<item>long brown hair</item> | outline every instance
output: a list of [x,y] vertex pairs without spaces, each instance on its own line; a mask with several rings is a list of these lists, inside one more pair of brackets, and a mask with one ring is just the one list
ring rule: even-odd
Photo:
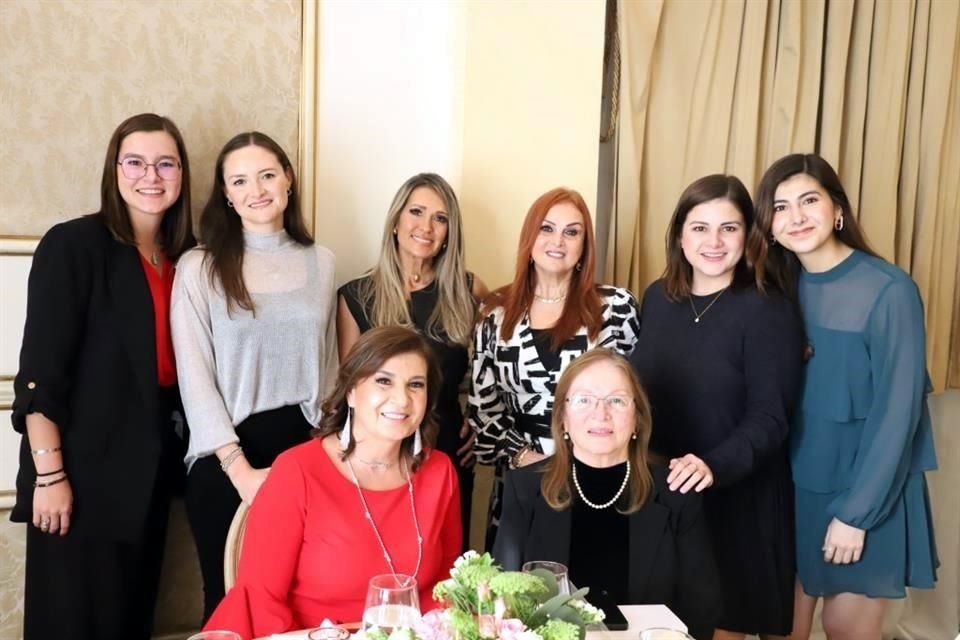
[[438,300],[425,328],[427,335],[439,341],[450,341],[467,346],[473,335],[476,308],[464,264],[464,247],[460,207],[452,187],[441,176],[431,173],[422,173],[409,178],[395,194],[384,225],[379,260],[370,272],[370,279],[358,294],[364,308],[371,308],[370,322],[374,326],[399,325],[413,326],[404,289],[396,238],[394,231],[413,191],[420,187],[430,188],[443,202],[448,218],[447,238],[438,255],[433,258],[432,265],[436,275]]
[[238,134],[229,140],[220,152],[216,160],[214,182],[210,196],[204,208],[200,222],[200,237],[206,251],[205,262],[209,259],[209,275],[212,286],[220,286],[227,301],[228,311],[236,305],[251,312],[255,311],[254,304],[242,276],[245,245],[241,217],[228,206],[225,181],[223,173],[225,160],[230,153],[248,146],[258,146],[272,153],[288,176],[291,182],[287,205],[283,215],[283,226],[288,235],[296,242],[304,246],[313,245],[313,239],[302,220],[297,182],[294,169],[287,155],[279,144],[265,134],[255,131]]
[[762,288],[765,282],[772,282],[796,302],[798,276],[801,268],[797,255],[772,240],[772,228],[776,190],[781,183],[798,174],[805,174],[816,180],[827,193],[836,207],[840,207],[843,217],[843,229],[834,232],[840,242],[850,247],[876,257],[875,252],[870,248],[854,214],[852,207],[838,176],[832,166],[818,154],[801,154],[797,153],[780,158],[768,168],[761,179],[757,190],[755,223],[748,236],[746,249],[748,258],[755,271],[757,285]]
[[651,410],[647,396],[632,366],[622,355],[605,348],[596,348],[575,359],[566,369],[559,380],[554,397],[551,428],[552,438],[557,445],[555,454],[547,462],[541,482],[541,492],[548,505],[557,511],[569,508],[572,499],[570,481],[573,460],[572,443],[564,438],[564,422],[568,392],[574,382],[587,368],[599,362],[608,362],[620,370],[628,380],[635,408],[635,427],[636,439],[630,439],[628,446],[628,458],[630,462],[630,472],[627,507],[620,512],[627,514],[635,512],[642,508],[653,491],[653,480],[648,467],[647,455],[652,426]]
[[168,259],[174,261],[184,252],[196,244],[193,233],[190,197],[190,174],[188,157],[182,134],[171,119],[151,113],[142,113],[125,119],[113,133],[107,146],[101,183],[101,213],[107,227],[116,239],[126,244],[136,245],[127,205],[120,194],[117,177],[119,153],[123,140],[132,133],[162,131],[168,133],[176,143],[181,169],[181,188],[179,196],[163,215],[159,231],[159,243]]
[[[322,438],[342,431],[349,411],[347,396],[359,383],[373,375],[389,360],[399,355],[416,354],[423,358],[427,366],[427,406],[423,421],[420,426],[424,447],[432,447],[436,439],[438,428],[434,412],[442,381],[440,371],[431,348],[425,338],[412,329],[398,326],[386,326],[372,329],[362,334],[341,364],[334,388],[322,405],[322,418],[313,433],[315,437]],[[413,472],[425,459],[426,450],[417,455],[413,454],[414,434],[404,439],[401,445],[401,457],[408,468]],[[346,460],[354,451],[356,442],[351,434],[350,444],[341,456]]]
[[601,310],[602,304],[594,284],[596,253],[592,219],[588,207],[580,194],[575,190],[559,187],[542,194],[530,207],[522,227],[518,246],[515,276],[511,283],[494,291],[489,297],[483,313],[487,313],[495,307],[503,306],[504,316],[500,334],[501,340],[508,340],[522,317],[528,311],[533,299],[535,287],[535,269],[531,259],[533,247],[541,230],[542,223],[551,208],[562,203],[570,203],[578,209],[583,216],[584,234],[583,250],[577,268],[572,275],[562,314],[554,326],[548,330],[552,350],[559,350],[566,341],[578,333],[581,327],[586,327],[590,339],[595,340],[602,326]]

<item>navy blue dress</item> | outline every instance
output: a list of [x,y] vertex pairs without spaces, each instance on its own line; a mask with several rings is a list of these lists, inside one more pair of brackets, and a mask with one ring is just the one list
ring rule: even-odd
[[[915,282],[900,268],[856,250],[829,272],[801,274],[798,289],[808,339],[814,353],[806,365],[802,398],[791,434],[791,455],[796,494],[797,571],[805,592],[815,597],[847,592],[886,598],[903,598],[905,586],[933,588],[938,564],[924,471],[937,468],[926,396],[930,388],[926,372],[924,319],[921,299]],[[861,561],[847,566],[824,562],[822,549],[826,528],[833,518],[867,531]]]

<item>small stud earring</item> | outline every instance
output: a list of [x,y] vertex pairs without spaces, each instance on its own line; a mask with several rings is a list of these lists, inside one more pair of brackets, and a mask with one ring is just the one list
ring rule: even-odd
[[231,200],[227,199],[227,204],[229,208],[234,208],[234,204]]
[[563,438],[565,441],[569,441],[570,439],[569,433],[568,432],[564,432],[563,434]]

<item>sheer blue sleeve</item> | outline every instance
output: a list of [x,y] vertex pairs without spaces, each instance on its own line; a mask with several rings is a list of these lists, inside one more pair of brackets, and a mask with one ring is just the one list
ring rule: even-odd
[[884,289],[870,315],[865,332],[870,358],[873,398],[865,420],[856,458],[852,485],[832,501],[828,509],[829,513],[849,525],[868,530],[884,520],[898,501],[910,467],[913,443],[926,399],[925,333],[922,303],[915,282],[904,278],[895,280]]

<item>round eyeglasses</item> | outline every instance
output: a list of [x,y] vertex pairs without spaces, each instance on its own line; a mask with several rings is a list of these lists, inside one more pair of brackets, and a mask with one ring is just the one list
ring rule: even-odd
[[160,179],[167,181],[172,181],[179,178],[181,170],[181,165],[176,159],[162,159],[155,163],[148,163],[141,158],[135,157],[127,157],[117,163],[121,168],[124,175],[127,179],[135,180],[145,177],[150,166],[154,167],[157,175]]
[[568,397],[566,401],[571,411],[582,412],[593,410],[597,408],[602,401],[607,409],[612,412],[626,412],[632,410],[634,402],[632,397],[625,395],[616,394],[601,398],[590,394],[575,394]]

